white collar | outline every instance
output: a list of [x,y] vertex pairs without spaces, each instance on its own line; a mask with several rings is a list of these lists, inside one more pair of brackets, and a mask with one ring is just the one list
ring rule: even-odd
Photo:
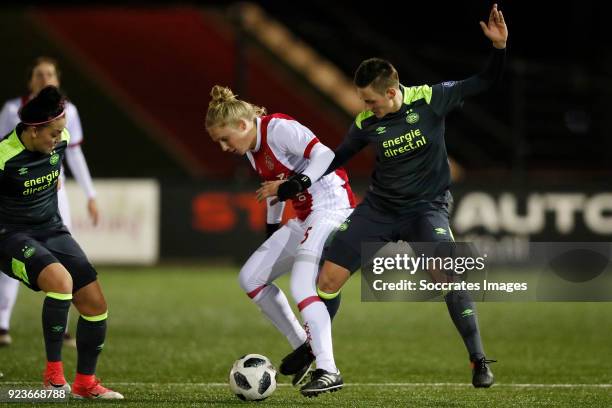
[[257,128],[256,137],[256,145],[254,149],[250,151],[253,152],[258,152],[261,146],[261,139],[262,141],[261,132],[261,119],[260,117],[256,117],[256,130]]

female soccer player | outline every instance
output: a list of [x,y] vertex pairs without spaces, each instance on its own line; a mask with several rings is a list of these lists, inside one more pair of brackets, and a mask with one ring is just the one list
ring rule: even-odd
[[[347,226],[336,234],[325,257],[325,262],[318,277],[317,288],[320,295],[332,298],[338,294],[346,281],[361,265],[362,242],[392,242],[400,240],[411,243],[436,242],[454,242],[449,223],[449,209],[452,199],[449,189],[451,180],[444,136],[446,114],[462,104],[464,99],[489,89],[500,79],[504,67],[508,29],[502,12],[493,4],[487,23],[479,22],[484,34],[492,43],[491,57],[483,71],[465,80],[444,82],[431,86],[426,85],[407,87],[400,84],[398,73],[390,62],[379,58],[371,58],[363,61],[356,70],[354,80],[358,95],[367,109],[357,116],[344,141],[335,151],[335,157],[328,172],[343,165],[367,145],[375,147],[377,158],[370,186],[364,199],[351,215]],[[472,384],[478,388],[487,388],[494,384],[494,376],[488,364],[496,361],[486,359],[481,339],[475,305],[468,291],[453,290],[446,293],[445,298],[449,314],[463,340],[469,355],[472,371]]]
[[[264,185],[258,192],[258,199],[267,198],[268,238],[251,256],[240,271],[239,282],[242,288],[298,352],[290,355],[294,358],[310,347],[316,359],[316,369],[312,376],[328,378],[326,389],[300,391],[305,395],[312,395],[341,388],[343,383],[333,357],[330,316],[324,304],[317,294],[315,285],[321,253],[328,235],[344,222],[354,206],[354,199],[345,171],[340,169],[323,177],[323,175],[335,155],[309,129],[287,115],[281,114],[265,115],[265,110],[239,99],[227,88],[216,86],[211,91],[211,99],[206,118],[206,128],[213,141],[219,144],[223,151],[246,156],[261,178],[272,183]],[[291,291],[303,318],[304,329],[299,323],[292,311],[285,295],[273,282],[276,278],[291,270]],[[279,228],[285,201],[290,195],[297,216]],[[284,374],[305,374],[312,360],[306,362],[306,370],[299,370],[290,359],[285,359],[279,370]],[[278,202],[273,204],[268,189],[278,189]],[[294,377],[294,385],[302,379]]]
[[104,345],[106,332],[107,306],[94,268],[65,226],[58,212],[57,191],[62,160],[70,141],[70,133],[65,129],[66,121],[65,100],[56,87],[48,85],[20,109],[20,123],[0,144],[0,268],[32,289],[46,292],[42,310],[43,332],[47,361],[43,379],[45,388],[71,390],[64,376],[61,352],[63,335],[71,301],[80,313],[76,331],[77,353],[77,373],[71,389],[75,398],[123,399],[123,395],[102,386],[95,376],[97,360]]
[[[7,101],[0,112],[0,139],[13,130],[20,120],[18,114],[19,109],[42,89],[49,85],[60,87],[60,72],[56,59],[43,56],[36,59],[28,71],[28,83],[29,95],[12,99]],[[80,145],[83,139],[83,134],[78,111],[72,103],[66,102],[66,126],[71,135],[71,141],[66,151],[66,161],[72,173],[88,198],[88,211],[94,226],[98,221],[99,215],[95,199],[96,195],[88,167]],[[9,333],[11,316],[19,288],[19,282],[0,272],[0,346],[11,344],[12,340]],[[65,225],[71,230],[71,220],[69,204],[65,188],[61,188],[58,192],[58,202],[60,214]],[[66,331],[64,338],[64,344],[76,348],[75,340]],[[64,176],[62,168],[60,175],[60,186],[63,185]]]

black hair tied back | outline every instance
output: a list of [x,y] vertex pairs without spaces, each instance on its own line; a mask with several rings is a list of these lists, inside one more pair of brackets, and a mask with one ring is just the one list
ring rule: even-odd
[[65,97],[56,86],[47,86],[40,91],[36,96],[25,104],[19,111],[19,118],[23,124],[43,123],[51,120],[59,116],[64,110],[66,101]]

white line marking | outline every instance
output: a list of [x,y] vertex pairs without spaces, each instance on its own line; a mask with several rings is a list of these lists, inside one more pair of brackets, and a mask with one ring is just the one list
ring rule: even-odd
[[[492,387],[517,388],[612,388],[612,384],[599,383],[585,383],[571,384],[563,383],[559,384],[551,383],[497,383]],[[347,383],[343,385],[346,387],[440,387],[472,387],[472,384],[466,383],[458,383],[440,382],[438,383]],[[166,383],[144,382],[109,382],[104,385],[115,386],[171,387],[228,387],[228,383]],[[0,381],[0,387],[8,385],[30,385],[35,386],[40,384],[39,382],[7,381]],[[291,387],[291,384],[285,383],[281,383],[277,386],[284,387]]]

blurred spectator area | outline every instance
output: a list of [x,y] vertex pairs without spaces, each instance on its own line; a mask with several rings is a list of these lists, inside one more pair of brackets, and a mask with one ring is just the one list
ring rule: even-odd
[[[487,17],[490,4],[410,4],[402,13],[388,8],[314,0],[292,4],[290,11],[280,2],[217,4],[206,6],[93,7],[2,9],[3,25],[0,34],[8,63],[2,65],[4,84],[0,95],[5,99],[25,93],[25,67],[34,57],[43,54],[57,57],[63,66],[62,86],[80,110],[86,140],[83,147],[96,177],[128,177],[151,176],[170,179],[251,178],[247,161],[221,152],[204,131],[204,117],[213,84],[229,85],[243,98],[266,107],[269,112],[285,112],[311,128],[331,148],[340,143],[359,105],[349,81],[359,61],[376,55],[393,61],[405,86],[467,78],[482,68],[490,47],[477,22]],[[466,101],[464,107],[448,116],[446,137],[449,153],[465,170],[465,176],[525,178],[535,176],[553,178],[564,173],[586,178],[609,176],[612,156],[609,121],[606,117],[612,90],[610,45],[595,4],[571,3],[557,11],[565,17],[562,28],[541,21],[545,5],[500,3],[510,28],[509,60],[504,80],[495,91]],[[347,167],[353,176],[368,176],[373,155],[365,151]]]

